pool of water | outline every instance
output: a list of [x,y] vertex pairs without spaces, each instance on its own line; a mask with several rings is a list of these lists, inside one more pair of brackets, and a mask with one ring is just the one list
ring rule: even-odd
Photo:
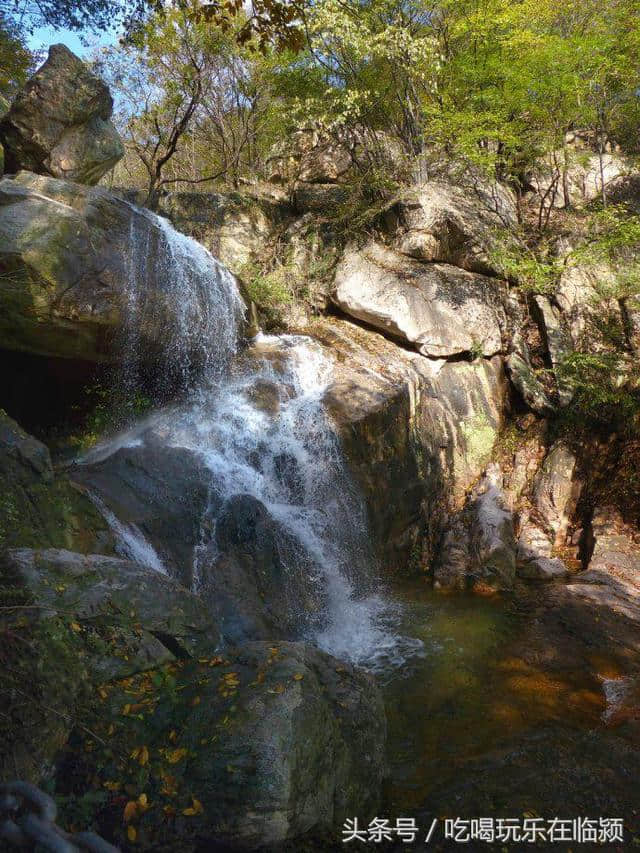
[[[447,596],[433,592],[423,581],[400,583],[394,591],[404,613],[401,630],[424,643],[424,653],[382,677],[388,724],[388,775],[382,808],[388,817],[413,816],[425,821],[429,815],[477,814],[483,807],[489,815],[545,814],[584,809],[628,808],[627,797],[635,797],[633,784],[623,776],[622,765],[634,766],[638,756],[617,737],[612,747],[603,718],[606,702],[598,669],[609,671],[602,648],[593,651],[599,656],[597,666],[589,654],[566,652],[574,631],[560,612],[557,616],[557,636],[550,632],[548,623],[539,618],[539,588],[525,589],[510,597]],[[593,792],[589,776],[600,778],[613,760],[610,749],[619,751],[619,773],[611,785],[612,801],[607,800],[608,788]]]

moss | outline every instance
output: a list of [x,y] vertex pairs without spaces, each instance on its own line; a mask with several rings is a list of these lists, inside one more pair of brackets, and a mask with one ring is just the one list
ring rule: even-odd
[[460,431],[463,439],[465,460],[470,467],[480,467],[488,462],[492,454],[496,438],[496,431],[489,421],[484,413],[479,413],[461,424]]

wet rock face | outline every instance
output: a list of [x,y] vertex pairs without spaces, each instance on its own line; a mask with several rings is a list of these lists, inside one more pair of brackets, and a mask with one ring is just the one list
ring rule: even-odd
[[334,303],[349,316],[362,321],[397,339],[426,356],[440,358],[472,353],[489,357],[505,350],[503,339],[507,329],[507,319],[504,303],[506,296],[504,283],[445,264],[424,264],[391,251],[376,243],[372,243],[363,249],[347,251],[336,272]]
[[0,135],[5,151],[5,171],[13,173],[22,169],[82,183],[94,184],[124,156],[124,149],[117,131],[109,119],[112,113],[113,101],[107,86],[90,72],[85,64],[62,44],[51,46],[46,61],[16,97],[9,110],[0,123]]
[[454,519],[444,538],[438,559],[434,567],[434,584],[439,588],[463,590],[469,588],[481,593],[512,589],[516,574],[516,546],[513,517],[500,486],[501,480],[500,474],[492,471],[474,490],[466,506]]
[[211,491],[211,474],[197,454],[183,448],[175,448],[150,440],[133,447],[122,448],[105,459],[76,466],[71,473],[73,479],[97,494],[122,522],[138,527],[164,560],[169,572],[189,589],[193,583],[192,570],[194,551],[204,534],[201,525],[208,506],[212,511],[221,503]]
[[290,534],[273,518],[261,502],[250,495],[236,495],[224,504],[216,521],[215,548],[203,561],[203,594],[219,615],[226,641],[237,643],[250,639],[289,638],[298,636],[323,613],[323,588],[319,580],[320,571]]
[[[165,377],[180,373],[186,360],[195,363],[206,336],[201,325],[208,323],[206,303],[212,296],[203,289],[177,293],[171,288],[180,286],[167,233],[159,221],[100,188],[91,188],[23,171],[13,179],[0,179],[0,272],[4,284],[0,292],[0,337],[5,349],[90,362],[162,364]],[[193,308],[193,319],[188,329],[182,328],[184,312]],[[168,352],[178,345],[180,352]]]

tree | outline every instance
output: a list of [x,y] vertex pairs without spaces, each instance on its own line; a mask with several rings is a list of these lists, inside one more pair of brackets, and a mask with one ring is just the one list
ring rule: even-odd
[[95,69],[107,79],[116,95],[117,110],[115,116],[133,159],[126,157],[124,167],[132,178],[137,172],[136,160],[144,169],[148,206],[155,206],[163,187],[179,183],[200,184],[221,180],[237,186],[241,178],[252,170],[269,142],[263,142],[262,133],[273,120],[265,72],[268,62],[260,52],[240,45],[238,33],[244,26],[244,19],[237,18],[233,27],[214,26],[211,22],[174,8],[150,19],[126,45],[101,51]]

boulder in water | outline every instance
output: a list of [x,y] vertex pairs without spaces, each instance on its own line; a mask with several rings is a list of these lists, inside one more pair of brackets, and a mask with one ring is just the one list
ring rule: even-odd
[[16,172],[22,169],[82,183],[94,184],[124,156],[124,147],[117,131],[110,120],[113,108],[113,100],[106,85],[89,71],[87,66],[63,44],[50,47],[48,59],[20,91],[0,124],[0,138],[4,146],[7,172]]
[[321,572],[303,546],[268,511],[262,502],[249,494],[238,494],[229,499],[223,507],[216,521],[216,554],[222,555],[213,559],[204,571],[205,594],[219,613],[225,637],[232,642],[273,637],[292,638],[300,635],[304,628],[321,620],[324,600],[324,587],[320,580]]

